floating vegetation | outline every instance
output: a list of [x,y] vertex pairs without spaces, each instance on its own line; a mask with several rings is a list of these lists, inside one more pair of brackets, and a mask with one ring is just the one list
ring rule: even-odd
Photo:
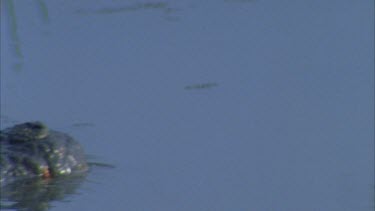
[[214,82],[213,83],[209,82],[211,83],[202,83],[196,84],[185,86],[185,90],[200,89],[209,89],[215,87],[219,86],[218,85],[218,84]]

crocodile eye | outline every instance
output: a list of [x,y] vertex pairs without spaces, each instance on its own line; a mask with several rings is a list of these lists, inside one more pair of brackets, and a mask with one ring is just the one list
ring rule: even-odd
[[38,122],[34,122],[30,123],[26,123],[29,125],[27,126],[33,129],[43,129],[45,127],[42,123]]

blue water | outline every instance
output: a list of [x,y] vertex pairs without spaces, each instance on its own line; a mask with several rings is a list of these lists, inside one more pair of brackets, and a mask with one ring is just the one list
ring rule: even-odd
[[182,210],[219,210],[352,211],[373,210],[374,206],[374,40],[374,6],[372,1],[326,0],[307,1],[247,0],[185,1],[118,1],[97,0],[15,1],[3,0],[1,10],[1,129],[23,121],[40,120],[52,128],[71,134],[81,143],[91,160],[111,164],[116,168],[94,167],[76,192],[59,201],[51,201],[51,210]]

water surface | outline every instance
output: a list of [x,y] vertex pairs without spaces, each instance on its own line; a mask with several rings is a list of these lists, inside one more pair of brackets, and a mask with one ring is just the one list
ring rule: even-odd
[[324,0],[283,2],[274,0],[170,1],[107,1],[103,0],[11,1],[2,0],[1,13],[1,128],[25,121],[41,120],[52,128],[66,132],[78,139],[92,160],[112,164],[117,168],[94,167],[85,180],[73,194],[66,195],[64,199],[51,202],[52,210],[272,210],[300,211],[317,210],[337,211],[372,210],[374,206],[374,122],[373,3],[369,1]]

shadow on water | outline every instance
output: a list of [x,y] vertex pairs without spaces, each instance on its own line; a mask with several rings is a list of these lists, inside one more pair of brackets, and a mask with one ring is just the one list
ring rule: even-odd
[[[12,69],[16,71],[20,71],[23,69],[24,63],[24,55],[22,51],[22,42],[18,33],[19,27],[18,23],[16,10],[15,1],[11,0],[5,0],[1,2],[3,7],[5,11],[3,12],[8,15],[7,16],[9,30],[11,42],[11,48],[13,52],[14,56],[17,61],[12,65]],[[35,4],[39,13],[38,13],[40,16],[43,22],[48,23],[49,21],[48,9],[44,1],[45,0],[35,0]]]

